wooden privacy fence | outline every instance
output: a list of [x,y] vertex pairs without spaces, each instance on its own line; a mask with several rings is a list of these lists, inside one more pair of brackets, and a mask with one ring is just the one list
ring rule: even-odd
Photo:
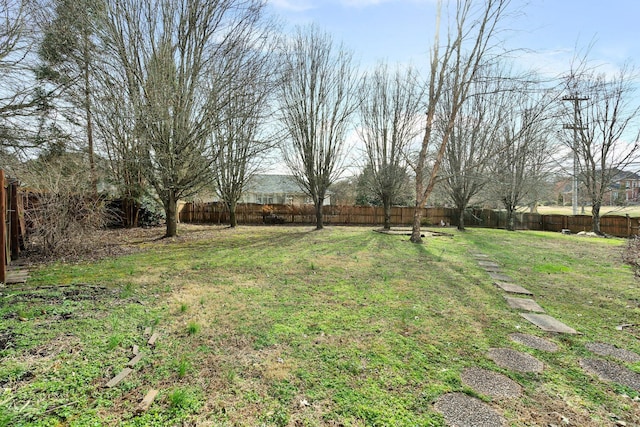
[[[569,216],[556,214],[546,215],[534,213],[515,213],[516,229],[560,232],[565,229],[575,233],[592,230],[592,217],[588,215]],[[601,231],[606,234],[621,237],[628,237],[639,234],[640,226],[640,218],[631,218],[627,216],[610,215],[601,217]],[[499,228],[507,228],[507,216],[506,211],[499,211],[487,209],[470,209],[465,212],[465,226],[474,227]],[[451,223],[457,225],[458,219],[453,217]]]
[[4,170],[0,170],[0,211],[0,222],[2,225],[0,228],[0,283],[7,283],[7,268],[12,259],[18,258],[20,250],[20,239],[24,234],[24,221],[22,205],[22,199],[18,193],[19,184],[17,180],[6,177]]
[[[264,204],[239,204],[236,211],[237,223],[242,224],[262,224],[266,213],[269,212],[282,219],[285,223],[304,224],[315,224],[315,216],[313,206],[271,205],[266,209]],[[559,232],[566,228],[573,233],[591,230],[591,216],[544,215],[533,213],[517,213],[515,219],[516,229],[528,230],[550,231]],[[384,212],[382,207],[366,206],[325,206],[323,209],[325,225],[382,225],[384,221]],[[224,224],[229,222],[228,208],[222,203],[213,202],[211,203],[187,203],[181,206],[178,217],[182,223],[203,223]],[[505,211],[486,209],[470,209],[465,212],[465,227],[507,228],[507,216]],[[640,219],[621,216],[602,216],[601,221],[601,231],[607,234],[620,237],[627,237],[640,234]],[[423,209],[423,224],[436,226],[442,223],[458,226],[458,211],[451,208],[434,207]],[[391,223],[395,226],[411,226],[414,211],[414,207],[393,207],[391,213]]]
[[[309,205],[298,206],[294,205],[270,205],[266,208],[260,204],[238,204],[236,211],[236,216],[238,224],[262,224],[266,213],[270,213],[284,220],[285,223],[306,224],[315,224],[315,212],[313,206]],[[323,206],[324,224],[345,225],[380,225],[384,223],[384,212],[382,207],[364,206]],[[229,210],[223,203],[212,202],[214,203],[186,203],[180,208],[179,216],[180,222],[191,223],[206,223],[223,224],[229,222]],[[440,225],[440,221],[448,222],[452,214],[451,209],[445,208],[425,208],[422,215],[428,223]],[[391,221],[393,225],[411,225],[413,218],[414,208],[402,207],[393,207],[391,213]]]

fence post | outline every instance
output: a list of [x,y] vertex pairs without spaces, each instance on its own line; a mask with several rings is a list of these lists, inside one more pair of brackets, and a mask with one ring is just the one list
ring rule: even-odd
[[5,176],[4,170],[0,170],[0,283],[6,283],[6,276],[7,258],[6,249],[7,245],[6,224],[6,199]]

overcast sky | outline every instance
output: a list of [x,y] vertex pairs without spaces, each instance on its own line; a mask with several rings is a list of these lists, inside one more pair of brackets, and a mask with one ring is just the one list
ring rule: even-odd
[[[626,61],[637,65],[640,54],[640,27],[637,22],[640,16],[640,0],[512,0],[511,10],[520,12],[502,25],[510,31],[504,33],[509,49],[526,49],[519,56],[520,63],[528,68],[533,67],[545,72],[560,73],[567,70],[576,47],[582,50],[593,44],[589,57],[614,69]],[[436,0],[268,0],[271,9],[291,26],[313,22],[331,33],[336,41],[342,41],[352,50],[362,66],[367,68],[382,58],[392,62],[411,63],[421,68],[428,62],[428,52],[434,32]]]

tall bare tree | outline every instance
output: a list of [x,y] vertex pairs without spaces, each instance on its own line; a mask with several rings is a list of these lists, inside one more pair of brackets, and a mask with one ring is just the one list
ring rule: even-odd
[[351,124],[350,120],[358,105],[356,69],[352,62],[352,55],[342,45],[335,47],[331,36],[310,25],[306,28],[298,28],[297,32],[285,49],[283,56],[283,72],[278,87],[278,96],[280,103],[280,118],[287,138],[282,147],[284,160],[299,184],[312,199],[315,207],[317,229],[323,229],[323,217],[322,208],[328,187],[338,178],[343,169],[343,155],[347,130]]
[[555,163],[552,157],[553,152],[548,129],[555,125],[553,110],[550,106],[555,100],[548,92],[538,93],[534,87],[531,92],[521,88],[510,93],[511,104],[506,113],[502,116],[497,137],[498,143],[497,151],[491,163],[491,176],[490,191],[495,199],[500,201],[507,213],[507,230],[515,230],[515,210],[528,198],[537,196],[536,189],[544,183]]
[[[57,103],[64,110],[68,106],[73,106],[68,114],[66,126],[80,125],[84,130],[83,135],[86,139],[86,148],[88,155],[91,180],[94,195],[97,195],[97,180],[94,143],[93,105],[92,101],[95,65],[98,60],[99,54],[96,48],[96,25],[104,8],[104,2],[100,0],[55,0],[45,6],[50,14],[43,26],[44,32],[39,50],[39,54],[44,63],[39,68],[39,78],[61,85],[64,107]],[[82,113],[78,114],[77,109]],[[79,115],[82,119],[78,120]]]
[[[472,81],[470,88],[471,95],[468,101],[462,105],[451,129],[442,164],[442,187],[458,211],[458,230],[465,230],[464,218],[465,211],[472,198],[478,195],[491,180],[490,170],[497,153],[498,134],[507,108],[513,108],[507,102],[509,91],[504,82],[509,81],[498,67],[487,67],[479,72]],[[446,119],[450,115],[451,101],[449,94],[444,95],[442,105],[443,110],[440,116]],[[440,122],[436,132],[444,139],[447,123]]]
[[636,77],[632,68],[624,67],[615,75],[610,76],[587,69],[583,62],[576,70],[572,70],[566,79],[566,89],[571,99],[582,98],[583,102],[570,106],[565,113],[565,121],[577,130],[577,137],[574,141],[573,132],[566,134],[565,143],[573,152],[577,161],[579,178],[592,207],[592,231],[598,234],[602,234],[600,226],[600,210],[605,194],[611,190],[615,175],[636,163],[640,155],[640,132],[639,127],[640,105],[637,101],[633,81]]
[[109,62],[100,62],[94,86],[94,92],[95,104],[93,110],[99,144],[97,148],[107,160],[112,184],[117,188],[118,194],[122,199],[123,222],[126,227],[136,227],[138,223],[141,200],[148,190],[143,168],[143,160],[146,156],[145,151],[145,146],[136,133],[136,113],[130,93],[127,89],[127,74],[119,65]]
[[266,126],[273,114],[273,85],[277,67],[273,56],[269,53],[268,45],[273,43],[273,37],[269,37],[269,27],[264,27],[261,32],[256,31],[242,44],[237,46],[234,54],[228,56],[220,66],[221,72],[227,73],[234,68],[238,71],[230,74],[240,74],[244,76],[242,85],[233,86],[219,99],[220,107],[216,109],[216,123],[211,136],[213,145],[218,151],[213,167],[217,194],[224,202],[229,210],[230,226],[237,227],[236,206],[247,183],[261,167],[267,151],[274,147],[274,135],[267,131]]
[[128,95],[131,99],[135,116],[135,137],[143,143],[146,156],[143,163],[146,178],[162,201],[166,216],[166,237],[175,236],[177,231],[177,200],[194,194],[212,181],[211,168],[217,154],[208,139],[217,124],[215,109],[220,107],[219,100],[230,86],[244,84],[243,75],[216,74],[216,64],[254,29],[263,15],[264,4],[263,0],[119,0],[108,4],[103,41],[105,50],[126,73]]
[[38,128],[35,118],[40,110],[44,108],[58,88],[56,87],[45,89],[40,86],[33,77],[33,71],[36,67],[35,55],[37,43],[37,36],[34,24],[34,11],[30,2],[26,0],[0,0],[0,88],[0,155],[12,155],[25,148],[33,148],[38,145],[36,135],[30,129]]
[[[460,110],[469,97],[470,87],[479,70],[487,60],[494,43],[499,24],[506,12],[510,0],[487,0],[483,1],[459,0],[455,2],[454,21],[447,34],[446,44],[442,47],[439,35],[442,1],[438,5],[436,33],[431,53],[428,87],[426,121],[423,138],[411,165],[416,175],[416,203],[410,240],[415,243],[422,243],[421,228],[422,210],[439,178],[440,167],[451,133]],[[440,107],[443,95],[450,92],[450,108],[444,121],[445,125],[439,141],[436,141],[434,127]]]
[[363,81],[361,92],[366,94],[360,106],[360,124],[358,133],[364,144],[367,163],[368,186],[382,203],[384,211],[384,229],[391,229],[391,207],[394,200],[399,194],[406,182],[408,166],[406,162],[407,149],[412,141],[421,131],[424,85],[419,79],[417,71],[411,68],[390,73],[386,64],[380,64],[369,77]]

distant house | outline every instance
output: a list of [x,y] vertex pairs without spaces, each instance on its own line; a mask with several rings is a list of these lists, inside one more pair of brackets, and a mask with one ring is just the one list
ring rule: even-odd
[[[293,176],[289,175],[269,175],[259,174],[252,177],[247,184],[239,203],[245,203],[268,204],[281,204],[300,205],[313,204],[313,200],[304,192]],[[323,205],[329,205],[330,201],[331,193],[327,192]]]
[[609,190],[605,195],[603,202],[606,205],[614,205],[622,203],[636,203],[640,202],[640,176],[638,173],[625,171],[618,171],[613,175]]

